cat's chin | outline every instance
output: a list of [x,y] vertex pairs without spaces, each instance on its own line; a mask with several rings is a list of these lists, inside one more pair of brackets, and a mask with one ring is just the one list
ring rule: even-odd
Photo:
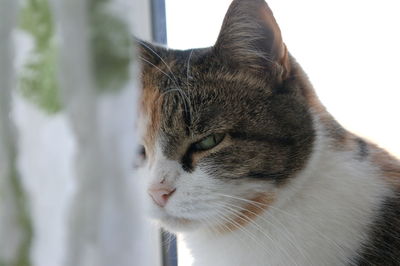
[[200,222],[195,220],[186,218],[178,217],[165,213],[158,213],[158,215],[154,215],[154,212],[151,218],[151,219],[168,231],[175,233],[180,233],[184,232],[193,231],[197,229],[201,226]]
[[195,219],[184,217],[179,216],[172,214],[166,210],[153,205],[147,210],[147,214],[149,218],[155,222],[168,231],[175,233],[185,232],[192,231],[197,229],[201,226],[201,222]]
[[168,215],[158,220],[163,228],[171,232],[178,233],[192,231],[198,229],[200,225],[200,223],[194,220],[183,218],[171,216]]

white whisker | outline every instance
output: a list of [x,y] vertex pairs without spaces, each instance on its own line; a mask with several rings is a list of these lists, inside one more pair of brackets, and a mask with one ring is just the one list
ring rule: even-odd
[[[264,243],[257,239],[255,235],[250,232],[235,221],[230,218],[223,213],[217,210],[218,216],[221,220],[226,221],[224,222],[228,225],[232,225],[233,226],[242,232],[243,232],[244,235],[248,237],[252,240],[258,245],[259,245],[267,254],[269,250],[264,244]],[[250,246],[247,244],[249,249],[251,250]],[[232,232],[232,229],[228,230]]]
[[139,43],[145,47],[161,60],[162,62],[167,68],[173,77],[174,77],[175,83],[177,83],[177,80],[170,67],[160,55],[149,46],[145,43],[142,41],[138,40]]
[[186,77],[186,81],[188,87],[189,85],[190,69],[190,62],[194,49],[192,49],[189,55],[187,62]]
[[184,98],[183,102],[185,110],[185,111],[190,113],[190,111],[188,108],[186,101],[189,102],[189,109],[190,107],[190,100],[186,94],[183,90],[179,88],[178,84],[177,84],[175,79],[173,78],[168,74],[157,66],[151,62],[144,58],[139,56],[139,60],[140,59],[149,64],[155,68],[170,79],[175,85],[176,87],[176,89],[170,89],[164,92],[163,94],[170,93],[168,92],[176,91],[180,94],[182,98]]
[[[224,207],[224,210],[232,214],[236,217],[242,220],[256,228],[259,232],[267,238],[273,243],[275,241],[266,233],[265,233],[263,228],[253,220],[242,212],[238,210],[228,206],[226,202],[221,203],[223,204],[215,203],[214,204]],[[285,249],[281,248],[279,249],[284,253],[285,253],[288,258],[292,258],[289,253]],[[294,265],[298,265],[296,261],[293,261]],[[242,208],[240,209],[244,210],[249,211],[246,209]],[[295,246],[293,242],[291,240],[290,242]],[[239,206],[232,205],[231,206],[237,207]],[[268,221],[268,223],[270,223],[271,224],[272,223]]]
[[[281,213],[282,214],[287,215],[306,225],[309,228],[329,242],[336,246],[338,250],[342,251],[342,248],[335,241],[328,237],[326,235],[316,228],[309,223],[305,223],[300,217],[288,212],[270,205],[264,204],[250,200],[220,193],[215,193],[218,195],[238,200],[249,203],[250,204],[259,208],[264,207],[274,210]],[[273,218],[277,220],[276,216]],[[272,218],[272,214],[270,214],[271,216]]]
[[157,66],[151,62],[144,58],[139,56],[138,58],[141,60],[142,60],[147,63],[154,67],[159,71],[169,78],[170,80],[174,82],[173,78],[168,74],[161,69]]

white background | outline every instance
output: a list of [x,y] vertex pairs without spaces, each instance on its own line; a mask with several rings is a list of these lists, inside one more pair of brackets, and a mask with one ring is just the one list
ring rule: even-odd
[[[310,0],[269,0],[268,3],[273,11],[289,50],[297,59],[308,74],[321,100],[340,123],[350,130],[375,142],[400,158],[400,66],[400,1],[396,0],[371,1],[367,0],[340,0],[332,1]],[[166,0],[167,18],[168,46],[180,49],[209,46],[214,44],[225,13],[231,1],[227,0]],[[181,266],[190,265],[190,257],[180,248]]]

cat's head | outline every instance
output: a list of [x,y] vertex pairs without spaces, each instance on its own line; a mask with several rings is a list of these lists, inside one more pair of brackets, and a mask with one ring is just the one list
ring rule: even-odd
[[233,230],[236,223],[240,225],[264,211],[280,196],[280,190],[297,175],[308,160],[314,138],[312,121],[302,84],[298,79],[297,67],[282,41],[280,30],[267,4],[262,0],[235,0],[231,5],[224,20],[217,42],[213,47],[181,51],[168,49],[145,43],[140,43],[140,56],[142,60],[142,93],[140,123],[143,147],[141,151],[143,159],[140,178],[146,182],[147,198],[152,217],[158,220],[169,230],[180,231],[203,227],[208,227],[220,230]]

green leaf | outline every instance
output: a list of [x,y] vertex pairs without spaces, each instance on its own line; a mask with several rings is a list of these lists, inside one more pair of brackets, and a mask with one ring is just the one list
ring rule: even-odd
[[58,112],[61,108],[61,104],[59,94],[57,75],[57,51],[56,46],[53,40],[54,36],[54,26],[51,11],[47,0],[27,0],[20,14],[20,27],[24,30],[31,34],[34,40],[34,49],[32,54],[26,63],[19,80],[19,88],[22,94],[43,109],[49,113],[53,113]]
[[97,87],[100,91],[114,91],[122,88],[129,78],[129,69],[131,58],[132,49],[133,49],[131,37],[128,26],[123,20],[111,12],[107,7],[109,0],[89,0],[91,38],[90,42],[92,50],[92,64],[94,72],[95,80]]

